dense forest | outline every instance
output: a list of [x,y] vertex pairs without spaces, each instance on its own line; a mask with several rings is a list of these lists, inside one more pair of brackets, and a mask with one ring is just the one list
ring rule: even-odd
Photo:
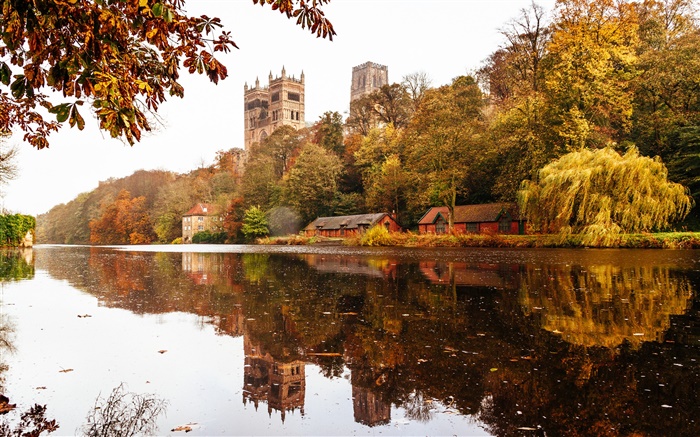
[[[140,171],[124,179],[111,180],[38,218],[37,239],[44,243],[126,243],[171,242],[181,234],[181,216],[197,202],[213,203],[225,212],[224,229],[229,241],[240,241],[245,211],[257,206],[266,213],[271,233],[293,232],[316,217],[393,210],[403,226],[412,227],[429,206],[516,200],[525,180],[536,180],[541,169],[568,154],[607,149],[622,155],[649,157],[662,164],[657,173],[688,188],[696,203],[700,198],[700,29],[696,17],[698,3],[692,0],[649,0],[629,2],[610,0],[560,0],[549,16],[536,3],[502,26],[504,41],[473,74],[454,78],[451,83],[433,87],[428,74],[419,71],[352,102],[346,120],[338,112],[326,112],[308,129],[280,128],[246,154],[238,148],[218,152],[214,164],[182,175],[163,171]],[[683,226],[694,227],[699,215],[694,207]],[[615,167],[613,160],[600,165]]]

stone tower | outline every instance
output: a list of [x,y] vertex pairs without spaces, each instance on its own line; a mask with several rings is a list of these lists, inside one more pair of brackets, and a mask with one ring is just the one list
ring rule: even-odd
[[352,75],[351,94],[351,101],[377,90],[383,86],[388,84],[388,67],[386,66],[371,62],[366,62],[366,63],[353,67]]
[[305,127],[304,109],[305,95],[304,75],[303,70],[299,79],[287,76],[284,66],[280,77],[274,77],[270,71],[267,87],[261,87],[257,77],[254,87],[248,87],[247,82],[244,86],[244,146],[247,153],[253,144],[263,140],[278,128],[284,125],[289,125],[297,129]]

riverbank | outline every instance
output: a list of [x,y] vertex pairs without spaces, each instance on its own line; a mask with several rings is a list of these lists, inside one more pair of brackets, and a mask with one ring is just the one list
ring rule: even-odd
[[687,249],[700,249],[700,232],[677,232],[633,234],[621,234],[612,243],[604,245],[584,244],[584,239],[582,235],[561,236],[556,234],[536,235],[467,234],[417,234],[411,232],[383,233],[379,235],[365,235],[346,238],[308,237],[297,235],[281,237],[270,237],[257,240],[260,245],[329,245],[370,246],[423,247],[480,247],[547,248],[582,248],[587,247],[632,248]]

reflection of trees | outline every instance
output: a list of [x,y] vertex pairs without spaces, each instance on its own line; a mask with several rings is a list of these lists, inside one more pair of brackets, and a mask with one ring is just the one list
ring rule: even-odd
[[535,315],[543,328],[562,335],[569,342],[586,346],[615,347],[626,341],[638,347],[643,341],[658,340],[669,327],[669,316],[686,312],[692,292],[692,287],[688,279],[673,273],[669,267],[648,265],[623,267],[609,264],[605,265],[571,266],[538,266],[528,265],[522,273],[519,292],[519,301],[525,313]]
[[[538,428],[549,435],[664,434],[689,435],[700,433],[690,418],[698,413],[697,378],[700,363],[698,300],[690,299],[697,278],[668,266],[658,266],[647,262],[627,265],[580,262],[581,267],[547,264],[484,265],[449,263],[444,265],[383,259],[354,260],[280,255],[198,254],[190,259],[183,255],[117,252],[100,249],[88,251],[73,250],[60,257],[41,257],[41,265],[56,277],[65,279],[97,296],[103,304],[127,308],[137,313],[184,311],[197,314],[225,335],[245,335],[247,370],[244,383],[247,402],[266,402],[269,408],[283,412],[303,407],[303,364],[317,364],[327,377],[337,377],[350,369],[356,420],[370,426],[389,422],[392,404],[403,407],[412,420],[429,420],[431,411],[440,406],[476,417],[495,435],[519,435]],[[290,377],[285,389],[272,392],[272,378]],[[433,281],[431,275],[448,272],[449,281]]]
[[34,266],[33,253],[32,249],[0,249],[0,281],[10,281],[15,280],[30,279],[34,277]]

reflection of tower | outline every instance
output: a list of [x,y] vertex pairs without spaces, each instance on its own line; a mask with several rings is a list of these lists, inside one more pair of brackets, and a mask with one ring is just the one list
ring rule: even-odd
[[380,89],[384,85],[388,85],[388,67],[386,66],[371,62],[366,63],[353,67],[352,73],[351,96],[351,102],[356,99],[364,95],[369,94],[376,90]]
[[357,423],[361,423],[370,427],[380,425],[384,425],[389,423],[391,419],[391,406],[390,402],[386,402],[380,392],[375,392],[370,389],[359,384],[355,377],[356,372],[353,371],[352,393],[353,401],[354,419]]
[[305,390],[305,365],[303,361],[297,360],[286,363],[277,362],[269,353],[263,353],[261,349],[252,345],[246,335],[244,341],[245,358],[243,396],[244,404],[249,401],[254,403],[256,410],[260,401],[267,402],[268,406],[268,411],[270,415],[273,409],[280,411],[282,420],[285,420],[286,412],[299,408],[303,416],[304,412]]
[[246,82],[244,86],[244,145],[246,152],[250,152],[252,144],[260,142],[266,138],[275,130],[284,125],[288,125],[298,129],[305,127],[305,79],[303,70],[299,79],[287,76],[284,66],[280,77],[273,78],[270,71],[268,87],[260,87],[260,80],[256,78],[255,86],[249,88]]

